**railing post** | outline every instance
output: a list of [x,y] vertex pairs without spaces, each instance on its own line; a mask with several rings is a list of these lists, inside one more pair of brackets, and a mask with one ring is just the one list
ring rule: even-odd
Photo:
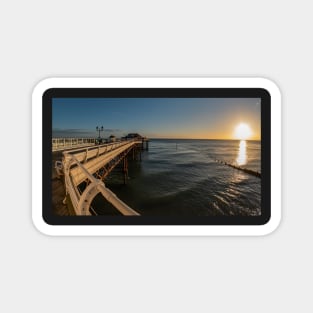
[[85,160],[84,158],[84,163],[87,161],[88,157],[88,147],[86,150]]

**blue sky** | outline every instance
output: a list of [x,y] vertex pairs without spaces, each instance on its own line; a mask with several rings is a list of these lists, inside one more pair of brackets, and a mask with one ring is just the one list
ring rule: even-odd
[[260,99],[254,98],[234,99],[194,98],[190,99],[186,98],[53,98],[52,110],[53,137],[97,137],[96,126],[104,126],[104,131],[101,136],[107,138],[112,134],[119,137],[134,131],[150,138],[169,138],[232,139],[234,128],[240,123],[246,123],[251,127],[253,134],[253,139],[259,139],[261,122]]

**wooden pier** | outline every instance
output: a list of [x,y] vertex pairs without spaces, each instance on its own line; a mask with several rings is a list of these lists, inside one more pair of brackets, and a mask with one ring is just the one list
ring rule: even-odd
[[[62,215],[94,215],[95,211],[91,207],[91,203],[95,196],[100,193],[112,205],[123,215],[139,215],[136,211],[131,208],[116,196],[112,191],[105,187],[104,180],[118,164],[122,164],[123,181],[126,184],[128,176],[128,158],[132,156],[134,159],[141,160],[141,154],[143,150],[148,150],[148,138],[139,137],[118,141],[100,145],[90,145],[73,149],[65,150],[69,148],[63,145],[64,151],[55,150],[53,154],[53,162],[55,165],[52,176],[52,194],[53,210],[55,214]],[[78,145],[82,143],[76,141]],[[65,201],[70,202],[65,205]]]

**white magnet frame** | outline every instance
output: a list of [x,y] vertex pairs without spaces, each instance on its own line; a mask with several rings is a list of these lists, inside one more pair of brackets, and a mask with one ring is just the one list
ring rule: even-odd
[[[241,236],[245,235],[256,236],[269,234],[277,228],[281,219],[281,95],[277,85],[270,80],[262,78],[159,78],[140,77],[134,78],[118,78],[48,78],[41,81],[35,86],[32,96],[32,219],[34,224],[39,231],[47,235],[64,236],[212,236]],[[49,225],[43,220],[42,212],[42,96],[46,89],[56,88],[149,88],[264,88],[271,94],[271,218],[265,225],[174,225],[148,225]]]

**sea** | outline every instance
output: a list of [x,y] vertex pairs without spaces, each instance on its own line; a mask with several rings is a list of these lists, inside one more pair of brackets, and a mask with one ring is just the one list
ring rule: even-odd
[[[149,151],[142,151],[140,162],[139,157],[134,161],[130,155],[128,162],[128,178],[125,186],[121,168],[118,166],[105,180],[106,186],[128,205],[142,215],[153,216],[255,216],[261,215],[261,178],[231,167],[222,162],[227,163],[261,173],[261,141],[217,140],[165,139],[149,139]],[[101,207],[105,207],[104,200],[101,196],[97,196],[93,204],[99,214],[105,214]]]

